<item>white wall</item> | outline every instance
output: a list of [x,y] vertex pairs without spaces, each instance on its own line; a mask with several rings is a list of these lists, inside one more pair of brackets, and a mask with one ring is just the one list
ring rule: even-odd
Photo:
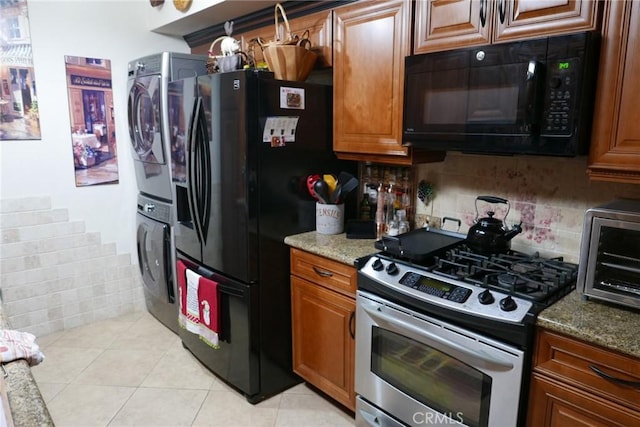
[[[67,208],[71,220],[85,221],[87,231],[101,232],[103,243],[116,243],[117,253],[129,253],[137,264],[135,240],[135,207],[137,191],[130,150],[127,122],[127,65],[130,60],[165,50],[180,52],[190,52],[185,40],[149,32],[146,22],[150,7],[149,0],[111,1],[78,1],[28,0],[28,6],[42,138],[36,141],[0,141],[0,200],[45,195],[51,198],[53,208]],[[119,174],[119,184],[76,187],[75,183],[64,59],[65,55],[111,59]]]

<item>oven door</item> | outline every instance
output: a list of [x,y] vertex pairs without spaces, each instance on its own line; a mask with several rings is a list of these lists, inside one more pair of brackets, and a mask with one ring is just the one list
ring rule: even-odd
[[[476,427],[517,425],[524,356],[522,351],[439,320],[413,312],[364,291],[357,291],[356,368],[355,388],[358,395],[376,407],[410,426],[459,424]],[[361,408],[356,414],[356,425],[367,426],[372,414]]]

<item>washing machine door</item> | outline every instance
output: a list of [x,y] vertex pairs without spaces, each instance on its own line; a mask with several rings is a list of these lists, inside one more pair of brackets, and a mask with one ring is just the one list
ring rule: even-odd
[[139,265],[145,289],[145,293],[149,293],[156,298],[159,302],[168,303],[172,303],[176,300],[169,282],[171,265],[170,246],[170,227],[166,224],[149,218],[137,212],[137,248]]
[[161,76],[157,75],[137,77],[130,82],[128,105],[128,119],[130,138],[133,148],[134,159],[153,164],[165,164],[165,153],[163,147],[161,113]]

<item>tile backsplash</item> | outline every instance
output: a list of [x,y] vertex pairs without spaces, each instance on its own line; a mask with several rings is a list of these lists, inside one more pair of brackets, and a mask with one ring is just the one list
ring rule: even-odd
[[[425,216],[460,219],[461,223],[460,232],[466,233],[474,223],[476,216],[476,197],[482,195],[497,196],[509,200],[510,209],[507,215],[507,205],[489,205],[482,201],[478,202],[479,218],[486,217],[487,210],[495,210],[495,217],[502,219],[506,213],[506,223],[509,228],[522,221],[523,232],[512,239],[512,249],[530,252],[537,251],[544,256],[564,256],[566,261],[577,262],[585,211],[589,208],[619,197],[640,198],[640,185],[622,184],[590,181],[586,175],[587,157],[565,158],[526,156],[507,157],[472,155],[450,152],[442,163],[423,164],[415,167],[415,182],[425,181],[431,184],[434,191],[433,198],[427,203],[416,200],[416,227],[423,226]],[[445,220],[443,228],[455,230],[458,226],[455,222]]]

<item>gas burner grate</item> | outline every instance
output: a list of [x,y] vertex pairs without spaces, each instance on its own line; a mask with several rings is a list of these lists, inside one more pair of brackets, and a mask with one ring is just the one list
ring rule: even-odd
[[542,258],[537,252],[531,255],[511,250],[507,253],[487,255],[474,252],[464,244],[460,245],[449,249],[434,258],[434,264],[427,269],[436,274],[452,279],[459,280],[479,286],[504,291],[530,300],[543,301],[563,288],[572,287],[577,276],[577,265],[565,262],[562,257],[552,258]]

